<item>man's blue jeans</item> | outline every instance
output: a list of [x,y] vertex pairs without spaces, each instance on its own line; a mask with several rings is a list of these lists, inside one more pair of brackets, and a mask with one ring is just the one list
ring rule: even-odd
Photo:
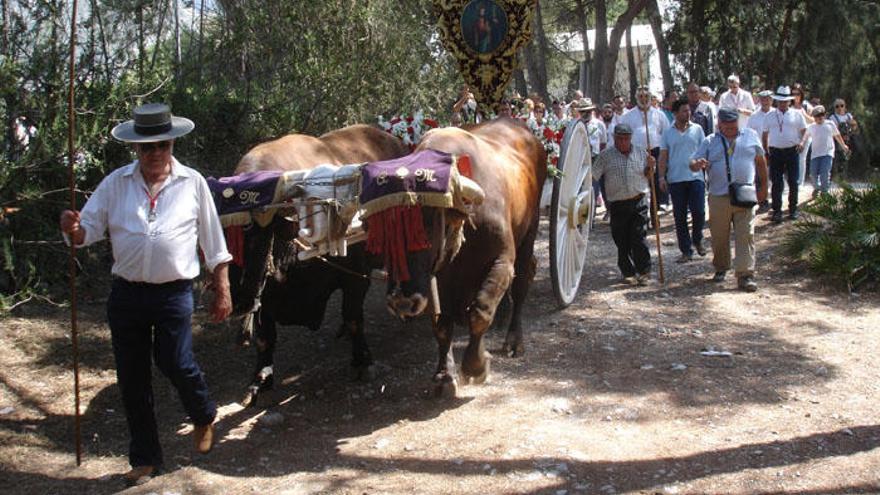
[[195,425],[211,425],[216,415],[216,404],[210,399],[206,383],[192,352],[191,320],[193,308],[192,281],[184,280],[160,284],[134,283],[115,278],[108,303],[108,317],[117,372],[117,379],[123,402],[130,434],[129,462],[133,466],[161,466],[163,462],[157,426],[153,409],[153,395],[151,383],[151,356],[162,373],[168,377],[177,390],[186,411]]
[[[668,184],[673,206],[673,211],[679,250],[686,255],[693,255],[693,245],[701,245],[703,238],[703,230],[705,223],[705,183],[700,180],[693,180]],[[688,211],[690,211],[692,222],[692,234],[688,230]]]

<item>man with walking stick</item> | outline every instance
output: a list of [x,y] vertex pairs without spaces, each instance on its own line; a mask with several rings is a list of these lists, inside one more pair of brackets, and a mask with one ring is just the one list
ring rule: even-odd
[[650,278],[651,261],[646,239],[646,228],[648,221],[648,198],[649,188],[648,179],[653,173],[655,161],[643,148],[633,145],[632,141],[633,130],[628,124],[622,123],[615,126],[614,133],[615,146],[607,148],[601,152],[593,166],[593,179],[598,181],[604,177],[613,240],[618,248],[618,266],[626,282],[631,284],[647,285]]
[[67,240],[77,246],[86,246],[106,238],[111,239],[113,255],[113,282],[107,310],[119,386],[130,434],[129,461],[132,468],[124,477],[128,484],[140,484],[159,472],[164,461],[154,412],[151,379],[151,355],[160,370],[174,385],[194,426],[194,448],[201,453],[207,453],[212,447],[216,404],[210,397],[205,379],[192,353],[191,317],[193,312],[192,280],[200,273],[197,246],[201,248],[207,267],[212,273],[212,285],[215,295],[210,312],[214,322],[223,321],[232,309],[226,264],[233,258],[227,250],[219,219],[205,179],[196,171],[181,164],[172,156],[174,140],[190,132],[195,126],[190,120],[172,115],[168,106],[163,104],[147,104],[134,109],[134,118],[115,127],[111,133],[117,140],[134,144],[137,160],[114,171],[102,181],[81,212],[66,210],[61,214],[60,227]]
[[[661,137],[664,131],[670,127],[670,122],[661,110],[651,106],[651,91],[644,86],[637,89],[637,106],[629,110],[620,118],[620,122],[628,124],[633,131],[632,142],[640,146],[646,146],[647,150],[655,160],[659,160]],[[657,206],[665,212],[668,211],[669,197],[667,193],[660,190],[659,185],[659,177],[655,176],[653,190],[656,191]]]

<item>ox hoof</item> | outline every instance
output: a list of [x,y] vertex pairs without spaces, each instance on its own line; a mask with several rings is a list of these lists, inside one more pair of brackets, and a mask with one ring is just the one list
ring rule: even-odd
[[460,373],[461,383],[478,385],[486,383],[489,375],[490,363],[489,359],[485,359],[482,370],[470,370],[463,367]]
[[513,343],[505,342],[502,349],[503,354],[508,357],[513,358],[521,357],[524,353],[524,346],[521,342],[519,343]]
[[251,407],[255,407],[257,402],[257,398],[259,394],[259,387],[255,386],[249,386],[240,402],[241,406],[245,408]]
[[447,374],[439,375],[439,374],[434,377],[434,393],[435,397],[448,400],[456,398],[457,394],[457,384],[455,378]]
[[377,375],[377,371],[376,366],[371,364],[372,365],[360,366],[351,366],[351,380],[358,382],[370,382],[376,379]]

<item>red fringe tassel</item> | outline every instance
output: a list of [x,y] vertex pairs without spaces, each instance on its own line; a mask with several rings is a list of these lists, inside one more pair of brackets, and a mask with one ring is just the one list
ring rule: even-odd
[[368,233],[367,246],[367,251],[373,254],[384,254],[385,267],[392,279],[398,281],[406,281],[410,279],[406,258],[407,253],[423,250],[431,246],[425,232],[421,208],[413,206],[400,206],[387,209],[373,215],[366,220]]
[[228,250],[233,257],[232,263],[239,267],[244,267],[244,251],[243,228],[240,226],[232,226],[224,229],[225,236]]

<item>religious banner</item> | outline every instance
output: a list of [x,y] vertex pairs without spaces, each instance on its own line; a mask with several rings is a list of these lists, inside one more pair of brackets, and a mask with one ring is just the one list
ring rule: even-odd
[[517,51],[530,39],[533,14],[538,0],[434,0],[433,4],[444,45],[457,61],[459,69],[478,102],[495,110],[503,97],[517,63]]

